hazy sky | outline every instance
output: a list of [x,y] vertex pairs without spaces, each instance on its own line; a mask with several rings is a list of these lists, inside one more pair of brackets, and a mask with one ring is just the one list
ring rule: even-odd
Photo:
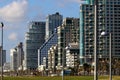
[[[64,19],[66,17],[79,17],[79,7],[82,2],[79,0],[0,0],[0,22],[3,22],[4,24],[4,49],[8,50],[7,51],[7,61],[9,61],[10,57],[9,58],[10,49],[15,47],[19,42],[24,42],[25,33],[28,29],[28,22],[33,21],[45,21],[46,16],[49,14],[53,14],[57,12],[58,12],[63,15]],[[0,31],[0,38],[1,36],[1,29]],[[1,43],[1,39],[0,41]]]

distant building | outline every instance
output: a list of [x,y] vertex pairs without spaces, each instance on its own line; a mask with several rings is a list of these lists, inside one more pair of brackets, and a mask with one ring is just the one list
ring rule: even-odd
[[17,71],[18,67],[17,66],[17,53],[16,49],[11,49],[10,52],[10,70],[13,71]]
[[23,63],[24,57],[23,44],[21,41],[16,48],[17,52],[17,62],[18,70],[24,69],[23,68]]
[[6,62],[8,63],[4,63],[3,70],[5,72],[9,72],[10,70],[10,62]]
[[[63,24],[62,25],[58,27],[58,67],[61,67],[62,65],[62,61],[63,63],[64,62],[64,66],[66,66],[66,58],[65,47],[68,46],[69,43],[74,43],[72,42],[77,43],[79,43],[79,18],[66,18],[63,20]],[[64,61],[63,61],[63,57],[64,57]]]
[[23,69],[23,63],[24,57],[23,44],[21,41],[15,48],[10,50],[10,59],[11,59],[10,63],[10,67],[12,71],[21,70]]
[[63,16],[57,12],[54,14],[48,15],[46,18],[46,37],[45,37],[47,42],[47,40],[48,40],[50,36],[54,33],[54,29],[55,29],[62,24]]
[[[3,64],[2,64],[3,66],[5,62],[6,64],[6,50],[3,50],[3,55],[2,53],[3,59]],[[1,48],[0,50],[0,67],[1,65]]]
[[29,30],[30,31],[26,32],[25,39],[25,53],[24,60],[25,58],[24,63],[24,69],[28,69],[33,70],[37,69],[38,65],[38,50],[40,46],[41,48],[41,46],[45,41],[45,22],[30,22],[29,26]]

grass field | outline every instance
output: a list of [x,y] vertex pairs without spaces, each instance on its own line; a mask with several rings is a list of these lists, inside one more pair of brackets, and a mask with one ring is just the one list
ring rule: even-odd
[[[62,80],[62,77],[36,77],[32,76],[34,77],[30,76],[28,77],[4,77],[4,80]],[[93,76],[67,76],[63,78],[65,79],[63,80],[93,80]],[[100,75],[99,80],[109,80],[109,77],[107,76],[101,76]],[[113,76],[113,80],[120,80],[120,76]]]

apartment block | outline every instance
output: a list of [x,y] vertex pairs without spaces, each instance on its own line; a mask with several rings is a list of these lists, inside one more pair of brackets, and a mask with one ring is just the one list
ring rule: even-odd
[[[109,35],[105,36],[100,35],[102,34],[100,33],[105,32],[108,34],[112,33],[112,42],[111,40],[112,46],[112,57],[116,58],[120,58],[120,27],[120,13],[120,0],[98,0],[97,18],[97,54],[99,59],[99,56],[102,56],[102,58],[107,59],[109,54],[110,39]],[[95,21],[94,1],[96,0],[87,0],[86,3],[87,4],[81,4],[80,9],[80,60],[81,66],[84,63],[93,63],[94,51],[94,38],[95,32],[94,34],[95,23],[94,19]]]

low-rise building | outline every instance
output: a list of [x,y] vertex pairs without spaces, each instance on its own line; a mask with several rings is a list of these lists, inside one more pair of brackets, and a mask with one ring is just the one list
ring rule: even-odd
[[79,44],[77,43],[70,43],[69,46],[66,47],[66,67],[68,67],[69,69],[69,67],[73,68],[79,66]]

